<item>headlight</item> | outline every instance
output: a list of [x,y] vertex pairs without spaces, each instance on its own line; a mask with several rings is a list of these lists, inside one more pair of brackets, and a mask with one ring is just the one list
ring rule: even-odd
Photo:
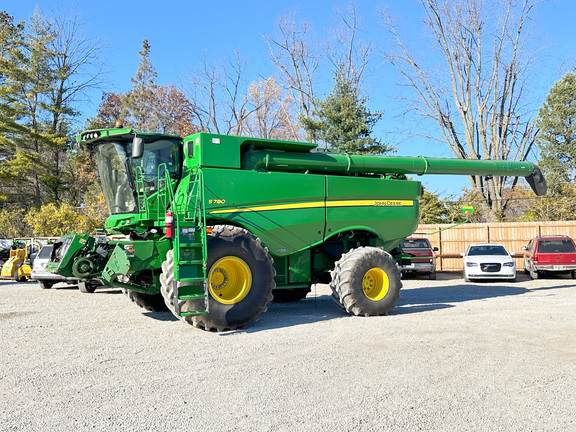
[[466,266],[469,267],[476,267],[479,265],[475,262],[466,262]]
[[507,267],[514,267],[515,263],[513,262],[506,262],[502,264],[504,265],[502,266]]

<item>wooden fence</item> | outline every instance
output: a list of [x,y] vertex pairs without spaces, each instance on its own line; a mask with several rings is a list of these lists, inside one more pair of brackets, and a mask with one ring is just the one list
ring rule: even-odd
[[[518,271],[523,269],[523,254],[522,247],[527,245],[528,241],[532,238],[539,235],[567,235],[576,239],[576,221],[551,221],[549,222],[495,223],[469,223],[431,235],[422,236],[428,238],[434,247],[440,248],[436,253],[437,259],[437,271],[462,271],[462,260],[460,253],[465,251],[468,246],[473,243],[502,243],[510,253],[514,253]],[[414,236],[419,236],[425,233],[431,233],[450,226],[439,224],[421,224]]]

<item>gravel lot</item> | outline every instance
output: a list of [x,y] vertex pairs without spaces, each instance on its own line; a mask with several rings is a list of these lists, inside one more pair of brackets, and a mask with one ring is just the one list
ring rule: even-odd
[[107,289],[84,295],[74,286],[61,284],[44,291],[35,283],[0,282],[0,431],[146,431],[181,430],[230,431],[576,431],[576,281],[564,278],[529,280],[522,275],[516,283],[464,283],[459,275],[439,274],[437,281],[406,279],[398,305],[389,316],[365,318],[346,316],[331,300],[327,286],[319,285],[307,299],[297,304],[271,304],[267,313],[247,329],[220,334],[201,331],[176,320],[170,313],[144,313],[117,290]]

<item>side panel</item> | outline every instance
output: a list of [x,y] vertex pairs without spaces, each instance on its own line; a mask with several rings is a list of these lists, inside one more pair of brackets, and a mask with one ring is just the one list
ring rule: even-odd
[[296,284],[308,284],[311,279],[311,253],[309,249],[288,256],[276,257],[274,260],[274,266],[277,273],[275,277],[277,288]]
[[262,240],[272,255],[282,256],[291,254],[323,240],[325,224],[325,176],[296,173],[264,172],[203,168],[204,175],[206,215],[208,219],[232,223],[244,227]]
[[419,203],[421,187],[420,181],[396,180],[380,178],[366,178],[327,176],[327,224],[326,237],[341,231],[352,229],[365,229],[376,232],[384,242],[383,246],[386,250],[390,250],[403,241],[405,237],[412,235],[418,225]]

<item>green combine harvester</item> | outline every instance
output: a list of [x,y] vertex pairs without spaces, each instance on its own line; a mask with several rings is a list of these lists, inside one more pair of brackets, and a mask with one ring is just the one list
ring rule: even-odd
[[336,302],[351,315],[386,315],[398,300],[401,284],[398,267],[390,252],[417,229],[422,186],[420,182],[407,179],[406,175],[445,174],[495,176],[524,176],[538,195],[545,194],[546,184],[537,166],[528,162],[491,161],[348,155],[341,152],[318,149],[316,144],[198,133],[185,138],[169,135],[143,133],[121,128],[84,131],[77,139],[95,155],[102,188],[110,214],[103,235],[92,236],[77,234],[64,237],[55,245],[50,270],[63,275],[78,278],[84,283],[120,287],[136,303],[149,310],[169,309],[177,317],[198,328],[222,331],[246,326],[266,310],[268,301],[291,302],[303,299],[314,283],[329,283]]

